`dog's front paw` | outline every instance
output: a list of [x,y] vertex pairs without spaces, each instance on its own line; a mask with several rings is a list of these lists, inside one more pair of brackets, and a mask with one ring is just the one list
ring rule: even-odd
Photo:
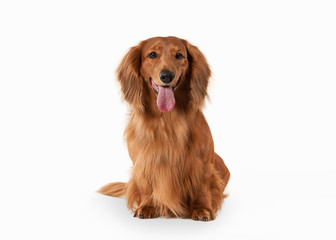
[[192,219],[196,221],[200,220],[203,221],[207,221],[214,220],[215,218],[215,214],[213,212],[206,209],[199,208],[201,209],[195,209],[192,211],[191,218]]
[[147,206],[143,206],[145,207],[141,207],[136,210],[134,214],[134,217],[137,217],[141,219],[154,218],[160,217],[159,216],[155,210],[155,208]]

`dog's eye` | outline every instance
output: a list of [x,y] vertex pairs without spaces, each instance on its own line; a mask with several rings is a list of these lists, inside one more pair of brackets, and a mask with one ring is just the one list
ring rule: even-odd
[[157,53],[156,52],[153,52],[149,53],[148,57],[152,59],[156,58],[157,57]]
[[175,59],[183,59],[184,57],[181,53],[177,53],[175,57],[177,58]]

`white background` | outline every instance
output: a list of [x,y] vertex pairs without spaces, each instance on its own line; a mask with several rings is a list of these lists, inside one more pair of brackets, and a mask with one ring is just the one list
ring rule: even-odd
[[[336,193],[335,183],[336,139],[336,10],[334,1],[144,1],[13,1],[0,2],[0,239],[210,239],[323,239],[335,239]],[[95,191],[105,184],[114,181],[127,181],[131,164],[122,134],[127,120],[127,105],[121,101],[120,91],[114,73],[121,59],[130,47],[149,37],[170,35],[181,37],[198,46],[208,59],[213,71],[209,92],[211,99],[204,111],[212,131],[216,150],[224,159],[232,174],[228,189],[230,194],[216,220],[206,223],[175,219],[142,220],[133,218],[126,206],[125,200],[98,195]]]

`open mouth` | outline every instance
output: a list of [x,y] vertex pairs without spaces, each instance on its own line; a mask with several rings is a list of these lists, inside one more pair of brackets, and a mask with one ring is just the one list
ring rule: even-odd
[[159,92],[159,87],[167,88],[171,88],[174,91],[177,85],[179,84],[181,78],[180,76],[178,80],[174,85],[170,86],[159,86],[154,83],[151,77],[149,78],[150,82],[150,83],[155,93],[158,94]]
[[178,84],[180,80],[180,77],[178,80],[175,84],[170,86],[156,85],[150,76],[150,83],[153,89],[157,96],[157,105],[158,109],[162,112],[168,112],[174,109],[175,103],[174,90]]

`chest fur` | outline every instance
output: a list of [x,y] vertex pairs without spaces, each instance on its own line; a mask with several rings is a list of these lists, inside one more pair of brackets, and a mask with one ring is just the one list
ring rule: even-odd
[[137,182],[142,183],[147,182],[144,184],[139,184],[145,189],[141,189],[151,194],[153,198],[161,201],[173,198],[172,193],[176,194],[184,183],[187,176],[188,168],[186,159],[189,153],[189,148],[188,144],[190,133],[190,129],[186,121],[178,120],[174,122],[170,121],[164,121],[164,119],[159,119],[158,121],[150,124],[142,121],[130,121],[125,133],[130,156],[134,164],[132,172],[132,176]]

